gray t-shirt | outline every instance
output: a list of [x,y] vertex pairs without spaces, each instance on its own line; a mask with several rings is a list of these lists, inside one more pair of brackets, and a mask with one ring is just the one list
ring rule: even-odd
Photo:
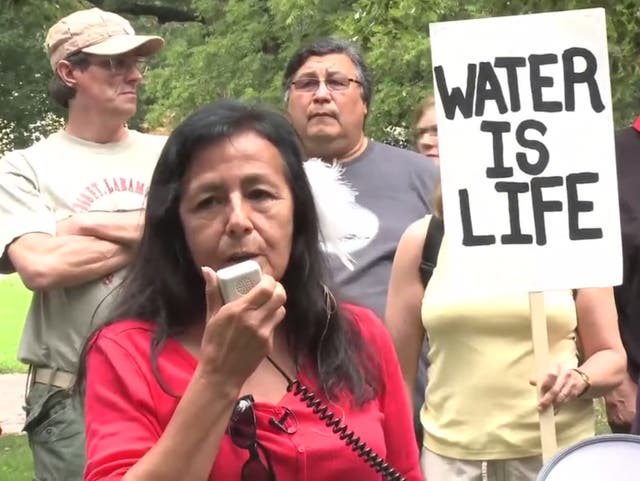
[[349,213],[352,232],[340,240],[341,248],[355,260],[354,271],[348,270],[334,254],[329,256],[330,268],[343,300],[368,307],[384,320],[388,286],[393,259],[400,238],[406,228],[414,221],[432,212],[432,197],[439,178],[438,170],[429,159],[417,153],[369,140],[367,147],[361,155],[343,164],[343,177],[357,191],[356,202],[359,206]]

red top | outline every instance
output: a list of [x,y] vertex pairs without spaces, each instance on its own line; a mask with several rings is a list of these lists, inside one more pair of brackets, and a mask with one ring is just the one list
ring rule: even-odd
[[640,132],[640,115],[635,121],[633,124],[633,128],[637,131]]
[[[97,337],[88,354],[88,369],[85,404],[87,462],[84,481],[105,480],[118,480],[157,442],[181,399],[167,394],[158,383],[152,371],[150,361],[150,342],[153,330],[152,324],[141,321],[126,320],[105,327]],[[260,402],[255,403],[259,442],[267,449],[278,481],[343,481],[347,479],[362,481],[377,481],[384,479],[361,460],[292,393],[287,393],[277,405]],[[363,440],[410,481],[422,481],[409,403],[395,350],[386,329],[370,310],[353,306],[345,306],[361,328],[366,341],[373,346],[380,362],[382,384],[377,398],[357,410],[345,403],[330,405]],[[168,388],[176,394],[183,394],[197,365],[197,360],[177,341],[169,339],[157,356],[159,371]],[[235,446],[225,433],[209,480],[240,481],[240,469],[249,456],[249,451]],[[286,408],[294,412],[286,426],[297,426],[293,433],[286,433],[268,423],[271,416],[280,419]],[[307,377],[299,374],[299,379],[317,393],[316,385]]]

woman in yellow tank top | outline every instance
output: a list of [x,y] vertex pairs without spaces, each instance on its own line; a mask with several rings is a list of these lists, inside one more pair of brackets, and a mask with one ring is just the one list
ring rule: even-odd
[[418,269],[430,216],[411,224],[402,237],[394,259],[387,304],[386,320],[394,340],[409,395],[414,391],[421,344],[426,332],[429,340],[429,382],[420,415],[424,433],[422,464],[427,481],[534,481],[542,465],[539,426],[537,411],[553,408],[557,411],[556,425],[559,448],[594,435],[593,398],[599,397],[622,381],[626,360],[618,329],[616,311],[611,288],[578,289],[574,300],[571,291],[545,291],[545,304],[552,364],[542,386],[544,395],[538,403],[533,379],[535,370],[527,294],[491,296],[459,290],[449,268],[449,253],[444,241],[440,250],[437,265],[425,290]]

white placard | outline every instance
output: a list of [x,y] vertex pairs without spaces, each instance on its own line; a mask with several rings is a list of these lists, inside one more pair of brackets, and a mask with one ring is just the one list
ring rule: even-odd
[[618,285],[622,279],[621,242],[605,15],[603,8],[437,23],[430,25],[438,123],[447,247],[450,251],[451,265],[460,280],[460,288],[497,292],[533,291]]

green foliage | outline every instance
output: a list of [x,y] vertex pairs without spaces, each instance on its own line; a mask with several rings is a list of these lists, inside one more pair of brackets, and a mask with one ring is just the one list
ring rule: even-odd
[[80,7],[83,3],[77,0],[42,1],[37,0],[23,0],[18,2],[5,0],[0,17],[0,98],[4,100],[0,105],[0,124],[13,127],[13,138],[7,141],[9,133],[0,131],[0,143],[19,146],[30,143],[38,128],[32,128],[28,126],[46,118],[48,113],[52,112],[52,107],[47,100],[47,83],[52,73],[43,46],[47,28],[61,16]]
[[482,0],[466,3],[463,12],[459,18],[468,18],[531,13],[601,7],[606,9],[610,73],[615,124],[619,127],[627,125],[636,118],[640,110],[640,2],[633,0],[523,0],[517,2],[506,2],[502,0]]
[[[607,12],[612,89],[616,126],[627,125],[640,109],[640,5],[637,0],[521,0],[517,2],[500,0],[244,0],[93,0],[21,0],[4,9],[0,22],[0,93],[7,101],[0,107],[0,123],[15,123],[16,145],[27,143],[29,126],[51,109],[45,98],[49,68],[41,47],[46,29],[57,19],[78,7],[94,4],[117,11],[131,19],[138,31],[162,33],[168,44],[153,62],[144,86],[139,113],[132,122],[133,127],[143,124],[153,127],[173,125],[198,106],[222,97],[235,97],[266,102],[282,108],[282,73],[289,57],[301,44],[324,35],[335,35],[353,40],[362,48],[373,71],[376,84],[374,100],[367,125],[369,135],[378,138],[389,137],[388,127],[408,127],[412,122],[417,104],[432,87],[428,26],[431,22],[448,20],[605,6]],[[169,22],[171,15],[153,14],[155,8],[186,12],[196,21]]]
[[205,1],[193,3],[204,18],[213,19],[206,26],[192,25],[175,27],[168,34],[168,45],[157,68],[149,77],[147,91],[153,99],[147,120],[153,125],[179,120],[200,104],[222,97],[236,97],[267,102],[283,108],[282,73],[288,59],[301,44],[321,36],[334,35],[351,39],[361,45],[373,70],[376,84],[375,105],[368,122],[370,134],[385,137],[384,129],[389,125],[402,126],[430,82],[428,41],[426,34],[429,22],[437,19],[439,10],[444,12],[444,1],[427,6],[424,1],[404,0],[399,2],[323,0],[301,2],[293,0],[274,0],[258,4],[241,0],[231,0],[223,6]]
[[[335,35],[353,40],[362,48],[373,71],[376,85],[373,107],[368,122],[368,133],[377,138],[390,137],[389,126],[409,128],[417,105],[432,86],[428,25],[435,21],[528,13],[598,6],[603,3],[589,0],[533,0],[517,2],[505,2],[501,0],[435,0],[428,2],[421,0],[323,0],[274,0],[259,2],[232,0],[225,3],[195,0],[192,5],[207,21],[206,25],[183,25],[172,27],[167,34],[168,45],[156,69],[149,77],[148,92],[151,99],[147,120],[153,125],[177,121],[203,103],[227,96],[266,101],[282,108],[281,76],[288,58],[302,43],[323,35]],[[640,8],[635,1],[610,1],[607,5],[612,85],[616,125],[628,124],[640,108],[640,67],[636,37],[640,22]]]
[[636,116],[640,108],[640,7],[637,0],[623,2],[614,0],[611,7],[607,10],[609,15],[608,22],[609,51],[612,88],[612,96],[614,108],[614,119],[617,125],[628,125]]

